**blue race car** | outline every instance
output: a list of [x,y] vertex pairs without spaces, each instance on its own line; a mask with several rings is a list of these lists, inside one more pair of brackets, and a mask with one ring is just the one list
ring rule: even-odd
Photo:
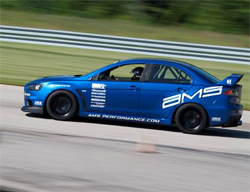
[[46,77],[27,83],[24,88],[24,96],[25,106],[22,107],[22,111],[41,114],[46,113],[53,118],[57,120],[68,120],[72,118],[76,115],[100,119],[121,120],[137,122],[170,125],[176,125],[183,133],[198,133],[210,126],[220,126],[224,127],[241,125],[241,119],[243,107],[240,103],[242,86],[237,84],[244,75],[238,74],[233,74],[221,81],[196,66],[179,61],[156,59],[131,59],[116,62],[112,64],[87,74],[83,75]]

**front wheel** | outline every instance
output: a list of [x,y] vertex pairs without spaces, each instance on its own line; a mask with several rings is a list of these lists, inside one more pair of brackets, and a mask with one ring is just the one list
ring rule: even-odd
[[206,112],[201,106],[194,104],[188,104],[181,106],[177,111],[175,117],[176,124],[179,129],[180,130],[185,133],[196,134],[194,133],[199,133],[205,129],[208,125],[208,120]]
[[48,113],[53,119],[60,120],[69,120],[74,117],[77,111],[77,101],[73,94],[67,91],[60,90],[53,93],[48,97],[46,104],[46,108]]

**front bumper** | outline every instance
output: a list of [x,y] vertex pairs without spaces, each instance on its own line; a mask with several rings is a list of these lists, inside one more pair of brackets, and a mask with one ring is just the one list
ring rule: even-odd
[[43,114],[43,108],[42,107],[28,106],[30,107],[26,106],[24,106],[20,109],[24,112],[27,112],[39,114]]

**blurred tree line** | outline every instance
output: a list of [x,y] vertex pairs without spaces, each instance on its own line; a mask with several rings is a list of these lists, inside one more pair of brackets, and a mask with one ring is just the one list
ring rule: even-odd
[[205,30],[212,30],[231,33],[249,34],[249,0],[91,0],[14,0],[1,0],[1,8],[11,10],[21,10],[52,14],[69,15],[81,17],[112,19],[120,19],[131,20],[151,24],[179,26]]

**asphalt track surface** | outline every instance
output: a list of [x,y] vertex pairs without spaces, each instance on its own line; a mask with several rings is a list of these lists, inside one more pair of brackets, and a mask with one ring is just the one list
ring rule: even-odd
[[[1,184],[4,189],[16,191],[32,191],[37,192],[48,191],[73,192],[77,191],[90,192],[137,192],[198,191],[215,191],[226,192],[250,191],[250,142],[249,113],[245,113],[242,126],[235,128],[210,128],[200,135],[183,134],[174,127],[169,127],[109,121],[101,121],[96,119],[76,118],[72,121],[68,122],[57,121],[40,115],[24,114],[20,109],[23,104],[23,91],[21,87],[1,85]],[[141,153],[149,150],[153,153]]]

